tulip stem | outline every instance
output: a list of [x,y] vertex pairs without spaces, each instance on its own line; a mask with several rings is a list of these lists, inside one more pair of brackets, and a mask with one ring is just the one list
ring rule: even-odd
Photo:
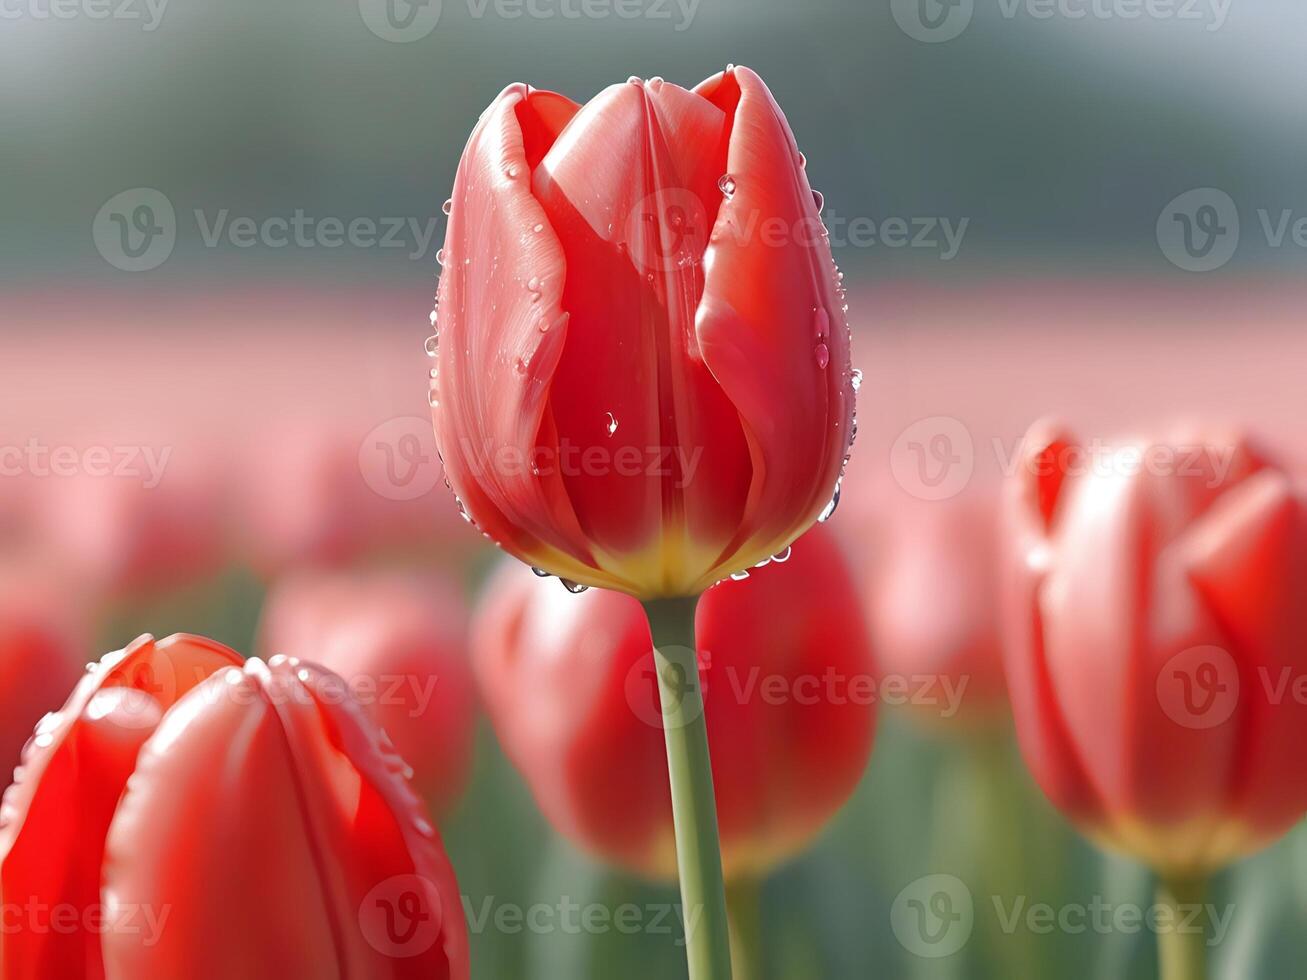
[[1205,902],[1206,882],[1201,879],[1163,879],[1158,882],[1156,897],[1159,919],[1158,937],[1159,971],[1160,980],[1207,980],[1207,937],[1204,929],[1198,924],[1204,920],[1204,916],[1192,914],[1192,908]]
[[732,881],[727,887],[727,895],[731,932],[732,962],[736,980],[763,980],[762,939],[761,884],[751,876]]
[[695,649],[694,620],[698,597],[651,600],[643,604],[651,627],[670,779],[675,836],[690,980],[731,980],[730,930],[721,861],[715,800],[701,685]]

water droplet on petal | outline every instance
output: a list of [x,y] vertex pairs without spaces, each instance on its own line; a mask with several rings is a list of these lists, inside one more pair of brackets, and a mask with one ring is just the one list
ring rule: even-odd
[[534,292],[539,290],[541,286],[541,282],[539,276],[532,276],[528,281],[526,285],[528,290]]
[[507,167],[504,172],[506,177],[510,179],[515,179],[518,175],[520,171],[518,166],[515,163]]
[[732,573],[729,578],[733,581],[742,581],[749,578],[749,570],[743,570]]
[[841,482],[837,482],[832,498],[818,517],[818,521],[823,523],[829,521],[836,511],[840,502],[842,478]]
[[614,435],[618,428],[619,424],[612,412],[606,413],[608,420],[605,427],[608,435],[610,438]]
[[821,340],[829,335],[829,315],[823,307],[817,307],[814,311],[814,334],[817,340]]
[[576,582],[565,578],[560,578],[560,582],[569,593],[576,594],[580,594],[588,590],[588,586]]
[[825,343],[818,343],[814,349],[814,353],[817,365],[823,370],[828,366],[830,358],[829,349]]
[[437,264],[443,267],[446,259],[446,253],[444,248],[437,250],[436,257]]
[[863,372],[859,369],[854,369],[851,376],[851,383],[852,387],[855,392],[859,391],[862,385],[864,378]]
[[806,168],[807,164],[807,159],[805,154],[801,150],[798,155],[799,164],[801,168]]
[[729,174],[725,174],[718,180],[718,189],[722,193],[726,200],[732,200],[737,188],[737,183],[734,177]]
[[772,560],[778,564],[782,564],[788,561],[792,554],[792,546],[787,546],[785,549],[773,556]]
[[819,215],[824,209],[824,195],[819,191],[814,189],[812,192],[813,199],[816,210]]
[[543,231],[544,227],[543,223],[538,223],[534,225],[533,230],[535,233],[539,233]]
[[446,215],[451,214],[453,205],[452,199],[447,199],[442,205],[442,212]]
[[424,346],[427,356],[432,357],[436,357],[438,353],[439,338],[437,334],[427,337]]
[[550,577],[550,573],[536,566],[531,566],[531,570],[537,577],[546,578]]

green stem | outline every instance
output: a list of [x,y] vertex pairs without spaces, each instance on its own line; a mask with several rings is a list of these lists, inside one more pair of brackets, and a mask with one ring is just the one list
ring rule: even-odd
[[731,980],[729,925],[721,862],[715,801],[702,693],[694,644],[694,618],[698,597],[652,600],[644,604],[652,632],[670,779],[675,833],[690,980]]
[[1169,915],[1160,921],[1168,927],[1158,929],[1159,974],[1160,980],[1207,980],[1207,935],[1198,924],[1204,917],[1187,914],[1186,909],[1204,903],[1207,883],[1202,879],[1176,880],[1162,879],[1158,884],[1156,898],[1158,906],[1169,911]]
[[727,893],[731,938],[732,961],[736,980],[764,980],[761,944],[762,940],[761,885],[755,878],[747,877],[731,882],[727,887]]

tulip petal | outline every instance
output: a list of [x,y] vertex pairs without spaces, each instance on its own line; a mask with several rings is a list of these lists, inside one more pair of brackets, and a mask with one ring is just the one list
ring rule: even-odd
[[640,575],[644,591],[684,592],[737,533],[753,468],[738,416],[705,364],[695,336],[694,317],[703,289],[702,259],[710,225],[723,196],[716,184],[724,166],[725,114],[703,97],[658,80],[612,86],[582,108],[535,173],[534,190],[565,248],[569,273],[562,302],[569,315],[568,337],[549,397],[559,443],[587,449],[563,477],[579,520],[601,563],[632,567],[645,557],[655,572]]
[[559,241],[530,190],[531,171],[521,118],[529,118],[530,152],[535,155],[568,114],[566,100],[519,84],[508,87],[484,113],[470,139],[454,188],[438,297],[438,400],[434,413],[438,443],[453,490],[485,533],[522,557],[568,572],[594,564],[557,472],[532,472],[537,440],[546,421],[547,393],[567,336],[567,318],[560,303],[565,277],[565,261]]
[[766,557],[792,541],[820,514],[836,488],[850,439],[854,400],[849,359],[849,333],[836,271],[819,215],[789,124],[761,79],[747,68],[738,67],[703,83],[695,90],[730,116],[732,123],[725,171],[735,186],[720,207],[705,258],[706,285],[695,325],[704,360],[742,418],[752,458],[752,482],[742,528],[723,559],[735,568]]

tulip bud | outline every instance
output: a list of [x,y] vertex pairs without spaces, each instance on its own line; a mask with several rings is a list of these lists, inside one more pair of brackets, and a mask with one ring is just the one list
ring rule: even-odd
[[1094,839],[1138,857],[1172,881],[1198,878],[1278,838],[1307,811],[1307,789],[1297,752],[1307,734],[1307,699],[1302,698],[1302,651],[1307,629],[1307,494],[1280,470],[1232,434],[1129,441],[1106,447],[1084,445],[1046,423],[1028,433],[1006,504],[1006,532],[1012,552],[1003,588],[1009,688],[1019,739],[1028,765],[1049,798]]
[[[762,874],[802,849],[849,797],[865,769],[874,735],[875,695],[869,646],[854,584],[830,532],[817,528],[794,545],[791,557],[709,590],[698,605],[696,629],[725,873],[728,878]],[[543,812],[563,835],[618,865],[655,878],[675,875],[672,810],[650,631],[639,602],[628,596],[602,590],[572,597],[510,562],[493,581],[473,625],[474,660],[488,709],[504,749],[528,782]]]
[[260,649],[268,656],[280,654],[313,661],[339,674],[348,683],[355,698],[393,741],[401,756],[414,768],[413,784],[435,813],[444,813],[461,795],[470,773],[475,729],[475,689],[466,649],[466,616],[459,592],[443,578],[396,572],[365,573],[302,573],[277,582],[265,605],[260,631]]
[[732,68],[689,91],[658,79],[612,86],[585,105],[519,84],[508,87],[483,114],[466,147],[453,191],[437,307],[439,346],[432,393],[437,438],[451,485],[470,519],[517,558],[565,578],[645,597],[691,595],[786,548],[829,506],[851,439],[854,396],[842,292],[816,202],[787,121],[760,78],[747,68]]
[[467,978],[467,932],[452,871],[418,802],[398,773],[404,765],[346,695],[339,677],[285,658],[264,665],[202,638],[178,635],[157,643],[146,636],[91,668],[61,711],[42,721],[28,749],[18,780],[5,794],[0,821],[0,896],[6,909],[20,909],[0,936],[0,970],[11,980],[187,976],[201,978],[316,976]]

